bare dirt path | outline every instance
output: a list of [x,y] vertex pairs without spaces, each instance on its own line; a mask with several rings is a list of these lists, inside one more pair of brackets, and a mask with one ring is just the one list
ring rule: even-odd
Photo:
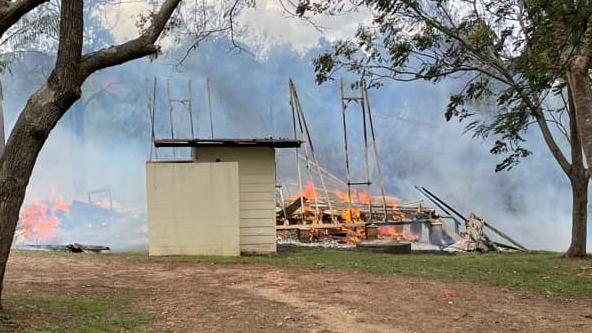
[[217,265],[204,263],[133,261],[114,256],[71,255],[67,256],[31,256],[17,254],[12,256],[8,268],[6,285],[8,294],[91,295],[106,295],[130,292],[140,295],[136,306],[155,315],[156,319],[149,329],[156,332],[499,332],[592,332],[592,300],[564,301],[553,300],[527,292],[467,283],[456,283],[395,276],[387,277],[349,271],[329,271],[244,264]]

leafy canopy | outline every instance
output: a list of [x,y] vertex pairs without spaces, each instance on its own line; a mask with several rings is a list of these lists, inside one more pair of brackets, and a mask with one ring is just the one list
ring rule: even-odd
[[[562,115],[567,109],[564,73],[572,56],[584,51],[586,37],[590,32],[589,21],[592,14],[591,1],[513,0],[367,0],[360,3],[338,0],[312,1],[300,1],[297,12],[301,15],[312,13],[336,14],[352,10],[369,9],[371,16],[370,23],[359,27],[354,39],[338,42],[333,49],[319,56],[314,60],[318,84],[330,79],[341,69],[366,76],[376,88],[386,80],[410,81],[419,80],[438,82],[446,78],[460,79],[467,83],[456,93],[451,95],[445,114],[447,120],[454,118],[468,121],[467,130],[482,138],[496,137],[490,153],[506,156],[495,171],[510,169],[531,152],[524,147],[524,133],[534,123],[539,125],[548,144],[557,159],[564,159],[547,124],[552,123],[570,140]],[[484,106],[493,106],[492,112],[484,112]],[[563,167],[568,161],[559,161]]]

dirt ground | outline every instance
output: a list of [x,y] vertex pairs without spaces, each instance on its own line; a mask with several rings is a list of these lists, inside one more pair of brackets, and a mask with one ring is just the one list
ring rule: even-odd
[[132,261],[117,257],[103,258],[91,258],[87,255],[55,256],[28,256],[16,254],[12,256],[8,267],[6,287],[8,294],[103,295],[131,292],[140,296],[136,306],[156,317],[149,330],[156,332],[513,332],[592,332],[592,300],[564,301],[554,300],[532,293],[467,283],[453,283],[396,276],[387,277],[355,272],[314,270],[297,268],[284,268],[247,264],[232,264],[218,265],[203,263]]

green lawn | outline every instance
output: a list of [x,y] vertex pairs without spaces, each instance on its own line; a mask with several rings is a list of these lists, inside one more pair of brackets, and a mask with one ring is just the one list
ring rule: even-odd
[[4,301],[4,305],[17,315],[15,321],[8,317],[0,318],[0,332],[52,333],[56,332],[89,333],[118,332],[139,332],[141,328],[152,321],[152,316],[135,311],[129,297],[107,298],[71,296],[56,296],[22,297],[8,296]]
[[213,263],[247,263],[323,269],[353,270],[383,275],[397,275],[484,283],[492,285],[532,290],[552,297],[567,298],[592,297],[592,259],[562,259],[561,254],[548,252],[520,253],[498,253],[478,254],[462,253],[454,255],[430,254],[396,255],[344,250],[309,248],[289,248],[274,256],[244,256],[239,258],[217,257],[199,257],[177,256],[160,258],[148,257],[144,254],[116,254],[116,256],[124,256],[131,260],[174,261],[206,262]]

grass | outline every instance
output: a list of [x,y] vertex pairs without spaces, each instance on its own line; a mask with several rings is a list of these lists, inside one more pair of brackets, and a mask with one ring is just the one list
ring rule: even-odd
[[[554,299],[592,299],[592,259],[563,259],[560,254],[547,252],[519,253],[458,254],[454,255],[432,254],[393,255],[346,250],[307,248],[287,248],[272,256],[246,256],[240,257],[188,256],[149,257],[144,253],[119,253],[108,255],[88,255],[42,252],[17,252],[17,255],[53,257],[70,256],[81,260],[96,261],[124,260],[146,262],[178,263],[187,262],[199,262],[213,265],[236,264],[272,265],[282,267],[295,267],[319,270],[331,270],[354,271],[389,276],[395,275],[451,281],[472,282],[504,287],[542,294]],[[100,297],[61,296],[7,297],[4,304],[11,310],[12,318],[0,318],[0,333],[5,328],[13,328],[7,331],[14,332],[14,322],[19,323],[18,329],[23,332],[66,332],[83,333],[106,332],[141,332],[155,319],[134,307],[134,300],[138,299],[138,295],[117,294]]]
[[202,262],[219,264],[232,263],[246,263],[331,270],[350,270],[382,275],[397,275],[453,281],[474,282],[533,291],[557,298],[592,298],[592,259],[563,259],[560,254],[548,252],[520,253],[502,253],[474,254],[466,253],[451,255],[434,254],[410,255],[394,255],[344,250],[309,248],[292,248],[275,256],[249,256],[236,258],[228,257],[196,257],[190,256],[148,257],[144,254],[115,254],[133,260],[192,262]]
[[[148,314],[140,313],[134,310],[130,299],[119,298],[117,299],[71,296],[10,297],[5,298],[5,306],[11,309],[14,318],[8,318],[0,319],[0,332],[9,332],[17,331],[29,333],[48,333],[61,332],[84,333],[122,332],[138,332],[143,327],[152,321],[152,317]],[[19,323],[17,327],[14,323]]]

